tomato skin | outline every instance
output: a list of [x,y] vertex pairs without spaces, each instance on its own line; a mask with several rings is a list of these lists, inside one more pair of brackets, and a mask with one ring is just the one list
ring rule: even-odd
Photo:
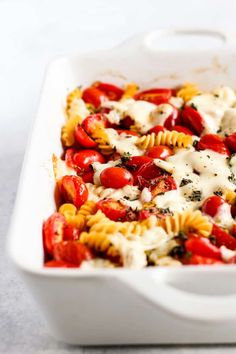
[[164,160],[174,154],[173,153],[173,152],[169,147],[160,145],[159,146],[155,146],[149,149],[146,153],[147,156],[152,158],[156,158]]
[[154,126],[154,127],[150,129],[148,133],[150,134],[153,133],[158,134],[160,132],[164,132],[166,130],[164,126],[158,125]]
[[101,210],[108,218],[114,221],[124,221],[127,211],[128,208],[120,203],[119,201],[116,201],[110,198],[105,199],[101,200],[97,203],[97,208]]
[[97,127],[101,127],[104,128],[108,127],[108,121],[104,116],[104,115],[98,113],[96,114],[92,114],[85,118],[82,123],[81,125],[83,129],[84,129],[86,133],[91,134]]
[[162,175],[163,174],[161,169],[155,165],[156,164],[152,161],[149,161],[149,162],[142,164],[134,174],[134,184],[140,183],[140,178],[145,180],[148,181],[152,179],[156,178]]
[[119,135],[123,133],[125,133],[125,134],[139,137],[140,135],[136,132],[130,130],[120,129],[116,129],[116,130]]
[[91,164],[95,162],[105,163],[105,160],[102,154],[95,150],[82,150],[80,151],[75,153],[73,159],[74,162],[77,167],[78,168],[85,172],[87,172],[91,170]]
[[225,203],[224,199],[218,196],[214,195],[215,196],[208,197],[203,203],[202,207],[202,211],[206,214],[211,215],[209,216],[214,217],[218,212],[220,207]]
[[47,254],[52,254],[55,244],[63,240],[64,231],[66,226],[66,220],[64,216],[62,214],[58,213],[53,213],[43,224],[43,243],[44,249]]
[[91,260],[93,257],[93,255],[89,248],[82,244],[77,241],[64,241],[57,243],[55,247],[54,248],[54,252],[53,252],[55,260],[60,261],[68,262],[78,266],[80,266],[83,260]]
[[174,128],[177,124],[181,123],[180,115],[178,109],[173,106],[172,105],[173,110],[169,117],[168,116],[164,123],[164,127],[168,130],[170,130]]
[[185,243],[185,247],[187,251],[192,253],[193,254],[205,257],[221,260],[221,254],[220,250],[216,246],[211,243],[209,239],[202,237],[190,237]]
[[98,88],[94,87],[88,87],[83,91],[82,98],[85,102],[91,104],[96,108],[98,108],[101,104],[102,102],[108,98],[105,93],[99,90]]
[[226,146],[222,138],[215,134],[207,134],[203,136],[202,136],[199,142],[198,143],[197,148],[198,150],[202,150],[209,149],[221,154],[225,154],[229,156],[230,154],[230,152]]
[[85,183],[93,183],[94,171],[90,171],[86,172],[82,175],[81,176],[81,177]]
[[93,87],[95,87],[106,94],[106,95],[109,99],[110,100],[116,101],[120,100],[120,99],[124,93],[124,90],[117,86],[109,83],[106,83],[98,81],[93,84]]
[[108,167],[101,172],[100,177],[101,183],[104,187],[109,188],[116,188],[114,189],[122,188],[127,185],[133,185],[133,177],[131,173],[127,170],[123,168],[119,167]]
[[[173,177],[168,175],[166,176],[161,176],[151,181],[151,185],[150,190],[151,188],[152,197],[154,197],[158,195],[159,194],[165,193],[165,192],[177,189],[177,186]],[[150,185],[150,180],[149,183]]]
[[191,130],[185,127],[180,125],[177,125],[175,126],[169,130],[173,130],[181,133],[185,133],[184,134],[193,136],[194,134]]
[[64,176],[61,181],[61,186],[60,184],[61,192],[66,202],[70,202],[72,203],[78,208],[85,203],[88,198],[88,190],[86,186],[81,177],[77,176]]
[[191,255],[189,259],[183,261],[184,264],[191,265],[221,265],[225,263],[221,261],[213,258],[205,257],[198,255],[194,254],[192,255]]
[[80,234],[79,229],[74,226],[70,225],[66,225],[65,229],[64,230],[64,234],[63,239],[64,241],[73,240],[78,240],[80,236]]
[[204,123],[203,119],[197,110],[189,106],[185,106],[182,112],[182,117],[184,125],[185,125],[198,136],[203,132],[204,128]]
[[126,128],[124,129],[129,129],[131,125],[135,124],[134,123],[134,121],[130,116],[126,116],[121,122],[122,127]]
[[85,131],[80,125],[77,125],[75,129],[75,140],[82,146],[88,148],[92,148],[97,146],[97,144]]
[[213,226],[211,234],[215,237],[216,241],[216,245],[219,247],[223,245],[232,250],[235,250],[236,248],[236,238],[235,238],[227,232],[225,231],[215,224],[213,224]]
[[236,133],[234,133],[230,135],[224,139],[224,142],[225,144],[233,153],[236,152]]
[[147,156],[132,156],[125,164],[128,169],[130,168],[131,171],[137,170],[139,167],[147,163],[152,162],[152,158],[151,158]]
[[48,261],[44,263],[44,267],[51,268],[74,268],[78,266],[75,265],[67,262],[56,260],[50,260],[52,261]]
[[77,150],[73,148],[70,148],[66,150],[65,155],[65,161],[68,167],[75,169],[76,167],[73,160],[74,154],[75,154]]
[[169,99],[171,98],[172,92],[170,89],[162,88],[152,88],[154,89],[150,89],[137,93],[134,97],[135,100],[142,100],[150,102],[156,104],[168,103]]

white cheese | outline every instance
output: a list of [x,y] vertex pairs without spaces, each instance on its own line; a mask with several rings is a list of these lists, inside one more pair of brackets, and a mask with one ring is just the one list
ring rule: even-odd
[[67,175],[72,175],[70,176],[77,175],[75,170],[67,166],[66,162],[63,160],[59,158],[55,155],[54,154],[52,158],[53,164],[53,169],[55,178],[57,181],[61,179],[63,177]]
[[235,222],[231,214],[231,206],[227,203],[223,203],[219,208],[217,213],[214,217],[215,222],[219,224],[220,224],[220,226],[230,229],[233,225]]
[[172,105],[166,103],[158,105],[151,113],[151,116],[152,126],[159,125],[164,125],[165,122],[168,117],[173,113],[174,109]]
[[182,98],[180,97],[178,97],[172,96],[169,101],[169,103],[170,103],[175,107],[179,109],[184,105],[184,102]]
[[174,169],[173,163],[172,165],[170,162],[168,162],[157,158],[153,160],[154,164],[158,167],[170,173],[172,173]]
[[229,87],[225,86],[221,86],[221,87],[215,89],[212,93],[215,95],[216,95],[229,106],[229,107],[234,105],[236,102],[236,95],[234,90],[233,90]]
[[138,138],[137,136],[134,136],[126,133],[118,134],[116,130],[111,128],[107,128],[106,131],[109,140],[109,144],[119,153],[122,155],[126,153],[128,153],[132,155],[133,156],[139,156],[144,154],[144,151],[138,148],[135,144]]
[[90,111],[88,110],[86,105],[83,99],[76,99],[72,101],[71,106],[69,112],[70,119],[71,118],[76,116],[80,116],[83,120],[84,119],[90,114]]
[[235,256],[235,251],[231,250],[224,246],[221,246],[220,249],[222,260],[226,262],[228,261]]
[[115,110],[111,110],[109,113],[105,114],[105,115],[109,122],[113,124],[117,124],[117,125],[119,124],[121,119],[121,115]]
[[88,270],[91,271],[92,269],[99,268],[115,268],[116,266],[115,264],[110,261],[106,259],[98,258],[94,258],[94,259],[87,261],[83,261],[81,264],[80,269],[84,270]]
[[147,203],[151,201],[152,199],[152,195],[148,188],[147,187],[143,188],[143,189],[141,193],[140,199],[142,203]]
[[225,111],[225,112],[221,122],[221,128],[222,132],[221,132],[223,136],[226,134],[230,135],[231,134],[235,132],[236,132],[236,108],[230,108]]

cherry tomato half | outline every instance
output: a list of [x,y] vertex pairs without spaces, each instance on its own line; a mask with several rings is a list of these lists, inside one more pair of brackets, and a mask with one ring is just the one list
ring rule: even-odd
[[91,170],[91,171],[86,172],[81,175],[81,177],[85,183],[93,183],[94,171]]
[[125,163],[126,167],[132,171],[135,171],[140,167],[147,163],[152,162],[152,158],[151,158],[147,156],[133,156],[126,162]]
[[225,263],[223,261],[217,260],[213,258],[205,257],[199,255],[193,254],[186,260],[182,262],[185,264],[192,265],[221,265]]
[[126,116],[121,122],[122,127],[126,128],[124,129],[129,129],[131,125],[135,124],[134,123],[134,121],[130,116]]
[[98,88],[94,87],[90,87],[88,88],[87,88],[83,91],[82,98],[85,102],[91,104],[96,108],[98,108],[104,100],[108,99],[108,98],[105,93],[99,90]]
[[169,130],[173,130],[178,132],[183,133],[187,135],[191,135],[191,136],[195,134],[189,129],[185,127],[180,125],[177,125],[175,126]]
[[91,114],[83,120],[82,124],[82,128],[89,134],[91,134],[95,129],[100,127],[104,128],[108,127],[108,120],[101,114]]
[[62,241],[63,239],[64,232],[66,225],[66,220],[64,216],[62,214],[58,213],[53,213],[43,224],[43,244],[45,252],[52,255],[55,244]]
[[64,176],[61,181],[61,186],[60,184],[61,192],[66,202],[70,202],[72,203],[78,208],[85,203],[88,198],[88,190],[86,186],[81,177],[77,176]]
[[82,150],[80,151],[75,153],[73,159],[75,166],[85,172],[88,172],[90,169],[91,171],[91,164],[95,162],[105,163],[105,160],[102,154],[95,150]]
[[65,229],[64,230],[64,234],[63,239],[64,241],[73,240],[78,240],[80,235],[80,232],[78,228],[74,226],[70,225],[66,225]]
[[80,266],[83,261],[86,260],[91,260],[93,257],[93,255],[89,248],[82,244],[77,241],[64,241],[56,244],[54,248],[54,256],[55,260],[59,261],[63,261],[67,262]]
[[166,130],[164,126],[158,125],[155,126],[149,130],[150,135],[152,133],[158,134],[160,132],[164,132]]
[[109,188],[116,188],[114,189],[122,188],[127,185],[133,185],[133,177],[131,173],[127,170],[123,168],[119,167],[108,167],[101,172],[100,177],[101,183],[104,187]]
[[210,215],[212,217],[214,217],[218,212],[220,207],[225,203],[224,199],[218,196],[214,195],[214,196],[209,197],[203,202],[202,209],[203,213]]
[[48,261],[44,263],[44,266],[50,268],[73,268],[78,267],[74,264],[72,264],[67,262],[56,260],[50,260],[52,261]]
[[142,91],[136,94],[134,97],[135,100],[142,100],[150,102],[158,105],[164,103],[168,103],[169,99],[171,98],[172,92],[170,89],[162,88],[154,88],[148,90]]
[[170,156],[173,155],[173,151],[168,147],[163,145],[158,145],[160,146],[155,146],[149,149],[146,153],[147,156],[152,158],[156,158],[164,160]]
[[93,87],[95,87],[106,94],[106,96],[110,99],[108,100],[119,101],[122,96],[124,92],[124,90],[117,86],[109,83],[106,83],[98,81],[93,84]]
[[233,152],[236,152],[236,133],[234,133],[230,135],[224,139],[224,142],[227,147]]
[[82,146],[88,148],[92,148],[97,146],[97,144],[85,131],[80,125],[77,125],[75,129],[75,140]]
[[182,117],[184,125],[185,125],[192,131],[197,135],[201,135],[204,129],[204,121],[199,112],[195,109],[189,106],[185,106],[182,112]]
[[149,182],[152,195],[152,197],[154,197],[160,194],[173,190],[177,189],[177,185],[176,185],[175,181],[172,176],[166,175],[168,176],[161,176],[157,178],[150,181]]
[[123,133],[125,133],[125,134],[139,137],[139,134],[136,132],[129,130],[122,129],[118,129],[116,130],[119,135]]
[[236,250],[236,238],[235,238],[227,232],[215,224],[213,224],[213,226],[211,234],[215,237],[216,241],[216,245],[219,247],[223,245],[232,250]]
[[[153,161],[150,161],[146,163],[141,165],[138,169],[133,175],[134,175],[134,184],[140,184],[140,178],[141,180],[143,179],[147,181],[158,177],[162,175],[163,174],[162,170],[158,167],[157,167]],[[141,184],[142,186],[142,183]]]
[[202,150],[209,149],[221,154],[231,155],[230,154],[230,153],[224,142],[222,138],[215,134],[207,134],[203,136],[202,136],[199,142],[198,143],[197,148],[198,150]]
[[211,243],[209,239],[202,237],[191,237],[185,242],[185,246],[186,250],[187,251],[200,256],[221,260],[221,253],[218,247],[217,247]]
[[74,155],[77,151],[76,149],[72,148],[68,148],[65,153],[65,161],[68,167],[75,169],[76,167],[73,160]]
[[114,221],[124,221],[127,211],[128,208],[120,203],[119,201],[116,201],[110,198],[105,199],[101,200],[97,203],[97,208],[101,210],[108,218]]

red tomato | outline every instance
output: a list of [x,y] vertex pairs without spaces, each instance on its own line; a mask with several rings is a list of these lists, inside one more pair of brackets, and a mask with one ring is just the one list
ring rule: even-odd
[[236,133],[234,133],[230,135],[224,139],[224,142],[227,147],[233,152],[236,152]]
[[144,209],[140,211],[139,210],[138,216],[138,220],[142,221],[148,218],[152,215],[154,215],[158,217],[159,219],[163,219],[168,215],[172,215],[169,213],[164,213],[166,214],[161,213],[159,209],[157,207],[153,207],[151,208],[146,210]]
[[116,130],[119,135],[123,133],[125,133],[125,134],[139,137],[139,134],[136,132],[130,130],[118,129]]
[[77,241],[62,241],[64,242],[57,243],[55,247],[54,248],[54,256],[55,260],[68,262],[74,264],[78,266],[85,260],[91,260],[93,257],[93,255],[89,248],[82,244]]
[[92,148],[97,146],[97,144],[85,131],[80,125],[77,125],[76,129],[75,127],[75,140],[82,146],[88,148]]
[[181,124],[180,115],[178,109],[173,106],[172,107],[173,109],[171,114],[167,117],[164,123],[164,127],[169,130],[170,130],[178,124]]
[[204,121],[203,119],[197,110],[189,106],[185,106],[182,112],[182,117],[184,125],[185,125],[192,131],[197,135],[201,135],[204,129]]
[[126,128],[124,129],[129,129],[131,125],[135,124],[134,123],[134,120],[129,116],[126,117],[121,121],[122,127]]
[[137,93],[134,97],[135,100],[142,100],[150,102],[158,105],[162,103],[168,103],[168,102],[171,97],[172,93],[170,89],[162,88],[152,88],[154,89],[150,89]]
[[173,150],[166,146],[158,145],[160,146],[155,146],[149,149],[146,153],[146,155],[152,158],[156,158],[164,160],[168,157],[172,155],[173,155]]
[[108,100],[119,101],[122,96],[124,92],[124,90],[119,87],[112,84],[101,82],[98,81],[93,84],[93,87],[95,87],[106,94],[106,96],[110,99]]
[[59,268],[73,268],[78,267],[74,264],[72,264],[67,262],[55,260],[50,260],[52,261],[45,262],[44,265],[45,267],[56,268],[54,267]]
[[43,244],[45,252],[52,255],[55,244],[63,240],[64,231],[66,226],[66,220],[64,216],[62,214],[58,213],[53,213],[43,224]]
[[195,134],[192,132],[192,131],[185,127],[180,125],[177,125],[175,126],[169,130],[173,130],[178,132],[183,133],[187,135],[191,135],[191,136]]
[[81,176],[84,182],[87,183],[93,183],[94,171],[90,171],[86,172],[82,175]]
[[70,148],[66,150],[65,155],[65,161],[67,165],[68,166],[75,169],[76,167],[73,160],[74,154],[75,154],[77,150],[72,148]]
[[215,237],[216,241],[216,245],[219,247],[223,245],[232,250],[236,250],[236,238],[235,238],[227,232],[218,226],[214,224],[213,225],[213,226],[211,234]]
[[108,167],[101,172],[100,177],[101,183],[104,187],[109,188],[114,188],[116,189],[121,188],[127,185],[133,185],[133,177],[131,173],[127,170],[123,168],[119,167]]
[[147,156],[133,156],[125,163],[126,167],[132,171],[134,171],[138,169],[141,166],[152,161],[152,158],[151,158]]
[[128,208],[120,203],[119,201],[116,201],[110,198],[105,199],[101,200],[97,203],[97,208],[101,210],[108,218],[114,221],[124,221],[127,211]]
[[214,258],[205,257],[198,255],[194,254],[189,257],[191,258],[189,258],[183,262],[184,264],[193,265],[220,265],[225,264],[222,261],[214,259]]
[[234,219],[236,216],[236,205],[231,205],[231,214]]
[[104,100],[108,99],[108,98],[105,93],[101,91],[97,88],[93,87],[89,87],[83,91],[82,98],[85,102],[91,104],[96,108],[98,108]]
[[61,192],[66,202],[70,202],[72,203],[78,208],[85,203],[88,198],[88,190],[86,186],[81,177],[75,176],[64,176],[61,181]]
[[102,154],[95,150],[82,150],[74,154],[73,160],[77,168],[81,169],[82,171],[87,172],[90,170],[91,170],[91,164],[95,162],[105,163],[105,160]]
[[168,176],[161,176],[151,181],[148,181],[151,189],[152,196],[154,197],[160,194],[164,193],[168,191],[177,189],[176,183],[175,182],[172,176],[166,175]]
[[157,167],[153,161],[149,161],[149,162],[142,164],[139,168],[134,174],[134,184],[138,184],[137,183],[140,178],[144,179],[148,181],[152,179],[156,178],[162,175],[162,170],[158,167]]
[[216,259],[220,260],[221,258],[221,254],[220,250],[216,246],[211,243],[209,239],[202,237],[190,237],[185,243],[185,247],[187,251],[200,256]]
[[164,126],[158,125],[154,126],[154,127],[150,129],[148,133],[151,133],[149,134],[153,133],[157,134],[162,131],[163,132],[166,130]]
[[215,196],[208,197],[203,203],[202,207],[202,211],[206,214],[211,215],[209,216],[214,217],[218,212],[220,207],[225,203],[224,199],[218,196],[214,195]]
[[101,114],[91,114],[83,120],[82,124],[82,128],[89,134],[91,134],[96,128],[100,127],[105,128],[108,126],[108,122],[106,118]]
[[73,240],[78,240],[80,235],[80,233],[79,229],[74,226],[70,225],[67,225],[64,230],[64,235],[63,239],[64,241]]
[[198,150],[202,150],[209,149],[221,154],[225,154],[230,155],[230,153],[224,142],[222,138],[215,134],[207,134],[203,136],[202,136],[199,142],[198,143],[197,148]]

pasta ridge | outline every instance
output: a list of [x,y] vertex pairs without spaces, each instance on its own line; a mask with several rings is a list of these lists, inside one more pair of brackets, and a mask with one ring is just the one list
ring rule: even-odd
[[162,145],[181,148],[181,147],[185,148],[192,145],[193,141],[192,136],[182,133],[180,133],[176,131],[166,131],[162,132],[162,131],[157,134],[153,133],[139,137],[136,143],[136,145],[140,148],[144,150],[149,149],[155,146]]

